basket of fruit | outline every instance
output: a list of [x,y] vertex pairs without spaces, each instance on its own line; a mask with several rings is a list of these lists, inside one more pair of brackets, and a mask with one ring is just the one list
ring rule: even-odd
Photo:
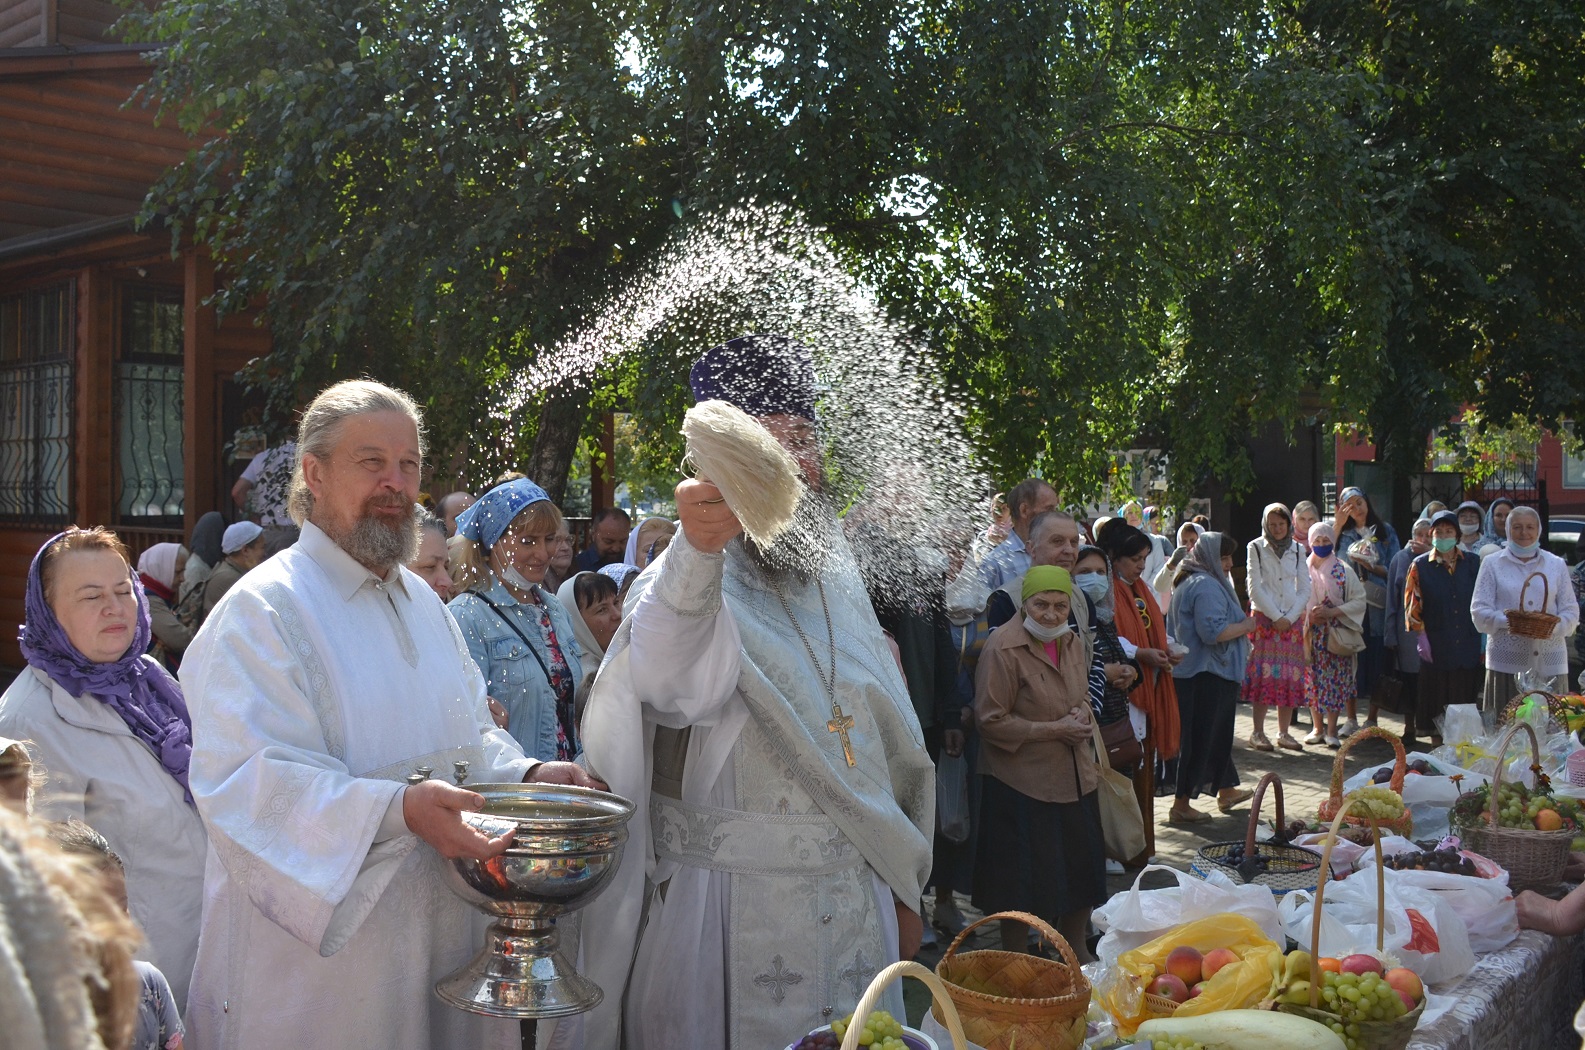
[[[1418,975],[1405,968],[1385,969],[1380,961],[1385,927],[1385,875],[1378,826],[1373,836],[1376,854],[1378,895],[1377,955],[1357,954],[1336,961],[1319,956],[1325,886],[1329,880],[1322,878],[1315,893],[1310,951],[1289,953],[1274,997],[1276,1009],[1322,1023],[1343,1042],[1347,1050],[1401,1050],[1409,1044],[1424,1008],[1424,990]],[[1371,801],[1360,797],[1363,792],[1381,788],[1360,788],[1346,799],[1333,819],[1323,853],[1322,872],[1330,871],[1331,856],[1339,831],[1353,808],[1370,809]]]
[[938,1020],[942,1021],[953,1041],[953,1050],[966,1050],[967,1040],[957,1012],[943,982],[932,972],[916,962],[901,960],[878,973],[850,1016],[814,1030],[790,1046],[786,1050],[856,1050],[860,1045],[875,1050],[939,1050],[935,1041],[923,1033],[902,1025],[888,1013],[874,1009],[886,988],[896,979],[907,976],[922,980],[930,990]]
[[[1068,942],[1042,919],[1022,911],[991,914],[970,925],[957,935],[935,968],[970,1040],[988,1050],[1015,1050],[1015,1046],[1053,1050],[1074,1050],[1084,1042],[1091,989]],[[1025,953],[990,950],[958,952],[965,939],[979,926],[1003,920],[1019,920],[1037,931],[1062,955],[1059,961]],[[939,1001],[931,1009],[937,1021],[943,1023],[943,1006]]]
[[1562,697],[1545,691],[1534,691],[1516,696],[1505,705],[1499,714],[1498,727],[1505,727],[1517,721],[1537,722],[1530,716],[1543,705],[1548,715],[1544,726],[1546,733],[1564,733],[1578,727],[1580,717]]
[[[1496,747],[1497,766],[1492,783],[1460,797],[1449,818],[1463,829],[1466,842],[1477,852],[1508,869],[1510,888],[1516,892],[1524,889],[1551,890],[1561,882],[1575,832],[1573,801],[1554,798],[1540,763],[1540,748],[1533,728],[1522,720],[1511,725]],[[1505,757],[1511,740],[1521,729],[1530,739],[1535,790],[1504,780]]]
[[[1389,815],[1379,809],[1369,810],[1359,805],[1352,807],[1355,815],[1348,816],[1348,823],[1358,827],[1374,824],[1407,838],[1412,833],[1412,820],[1409,811],[1402,803],[1401,794],[1407,770],[1407,757],[1400,738],[1394,734],[1378,727],[1368,727],[1350,736],[1335,755],[1330,797],[1319,804],[1318,813],[1322,823],[1328,823],[1347,808],[1343,804],[1344,761],[1349,750],[1362,739],[1377,738],[1388,740],[1394,750],[1395,760],[1387,785],[1400,808],[1396,814]],[[1353,797],[1365,792],[1383,790],[1378,787],[1362,789],[1354,793]],[[1367,796],[1385,802],[1387,795]]]
[[[1291,844],[1285,817],[1282,782],[1276,773],[1267,773],[1259,782],[1255,791],[1245,837],[1242,841],[1209,844],[1198,849],[1190,871],[1203,879],[1212,869],[1221,871],[1236,882],[1267,886],[1277,898],[1293,890],[1312,891],[1316,888],[1321,857],[1315,851]],[[1275,790],[1275,816],[1273,839],[1258,845],[1255,840],[1263,797],[1269,784]]]
[[[1506,610],[1509,632],[1517,636],[1545,640],[1551,638],[1554,630],[1560,622],[1560,617],[1543,611],[1550,605],[1550,588],[1548,579],[1544,573],[1537,571],[1530,574],[1522,584],[1519,600],[1519,608]],[[1524,609],[1527,588],[1537,577],[1542,581],[1543,589],[1539,610]]]

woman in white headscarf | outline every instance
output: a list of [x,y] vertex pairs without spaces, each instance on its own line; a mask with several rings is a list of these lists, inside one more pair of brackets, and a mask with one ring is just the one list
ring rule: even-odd
[[155,641],[154,655],[173,671],[179,666],[181,655],[192,641],[196,630],[180,621],[177,610],[188,553],[181,545],[173,542],[152,544],[138,559],[137,571],[147,596],[152,629]]
[[599,572],[582,571],[576,574],[561,585],[556,594],[557,599],[567,612],[585,673],[576,690],[576,703],[580,711],[606,651],[623,616],[618,586],[609,576]]
[[630,532],[624,558],[625,563],[643,569],[668,546],[676,532],[676,523],[663,517],[653,516],[645,519]]
[[1290,750],[1302,750],[1302,745],[1290,735],[1289,726],[1294,710],[1304,704],[1304,677],[1305,657],[1302,622],[1309,598],[1310,580],[1303,553],[1292,532],[1292,518],[1286,507],[1276,502],[1263,509],[1262,534],[1247,545],[1247,585],[1252,613],[1259,625],[1251,636],[1251,651],[1243,687],[1243,699],[1252,704],[1254,728],[1250,743],[1256,750],[1272,751],[1273,745],[1264,732],[1267,707],[1276,707],[1279,734],[1277,745]]
[[1325,734],[1318,720],[1306,743],[1324,743],[1335,750],[1342,745],[1336,731],[1338,717],[1355,694],[1355,655],[1335,653],[1328,647],[1328,639],[1340,622],[1362,639],[1366,606],[1365,588],[1358,576],[1336,555],[1334,526],[1326,522],[1319,522],[1311,527],[1309,534],[1310,556],[1308,560],[1310,592],[1305,619],[1306,642],[1309,659],[1305,675],[1305,696],[1307,701],[1325,720]]

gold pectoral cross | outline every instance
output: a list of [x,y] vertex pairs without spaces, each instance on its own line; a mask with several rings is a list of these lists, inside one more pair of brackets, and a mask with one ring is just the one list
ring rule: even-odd
[[853,716],[844,713],[839,704],[834,704],[832,709],[834,717],[827,722],[828,731],[839,735],[847,764],[851,767],[856,765],[849,734],[856,724]]

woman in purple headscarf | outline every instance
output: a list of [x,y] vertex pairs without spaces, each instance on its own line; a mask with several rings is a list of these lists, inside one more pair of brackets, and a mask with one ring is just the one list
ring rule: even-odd
[[34,557],[27,580],[25,621],[18,638],[29,665],[0,697],[0,735],[30,741],[29,751],[48,778],[35,800],[35,813],[45,820],[80,819],[102,834],[125,863],[129,909],[148,938],[148,958],[168,976],[178,1006],[184,1009],[198,939],[206,845],[205,833],[187,787],[192,735],[187,708],[177,683],[148,652],[152,640],[147,596],[129,563],[125,547],[112,531],[72,527],[48,540]]

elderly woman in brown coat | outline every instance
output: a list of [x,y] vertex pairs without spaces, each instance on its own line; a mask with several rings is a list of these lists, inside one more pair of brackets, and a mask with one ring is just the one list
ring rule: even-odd
[[[984,777],[973,900],[985,912],[1013,910],[1032,912],[1056,926],[1083,962],[1089,958],[1086,948],[1090,910],[1105,901],[1104,849],[1097,793],[1099,774],[1094,748],[1095,716],[1089,697],[1090,670],[1082,640],[1071,631],[1067,619],[1074,586],[1066,569],[1039,565],[1028,570],[1022,586],[1023,617],[996,628],[986,643],[976,670],[975,714],[981,737],[979,773]],[[1002,922],[1001,939],[1005,950],[1022,951],[1026,931],[1020,923]]]

